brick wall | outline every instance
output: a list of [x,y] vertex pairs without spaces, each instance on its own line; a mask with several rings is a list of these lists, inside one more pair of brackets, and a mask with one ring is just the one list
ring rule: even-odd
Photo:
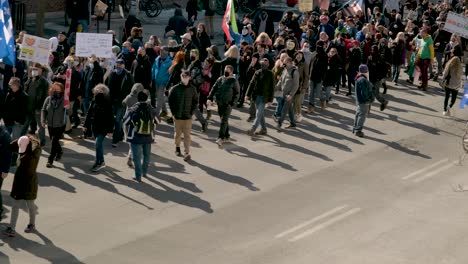
[[[53,12],[64,11],[65,7],[65,0],[41,0],[46,6],[45,10],[47,10],[47,12]],[[36,11],[37,5],[39,1],[37,0],[16,0],[16,2],[24,2],[26,5],[26,12],[29,13],[35,13]],[[172,3],[176,3],[184,7],[185,7],[188,0],[161,0],[162,5],[166,7],[173,5],[172,4]],[[120,0],[117,0],[117,3],[120,3]],[[107,2],[108,1],[104,0],[103,2]]]

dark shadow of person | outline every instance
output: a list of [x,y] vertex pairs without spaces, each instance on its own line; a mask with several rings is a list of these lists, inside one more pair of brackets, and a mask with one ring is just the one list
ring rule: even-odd
[[[68,263],[66,264],[84,263],[82,262],[69,252],[55,245],[53,242],[40,232],[33,232],[45,243],[43,244],[39,243],[25,238],[17,233],[15,238],[8,238],[4,240],[5,244],[9,245],[13,250],[17,251],[22,250],[28,252],[33,255],[37,257],[48,261],[53,264],[59,264]],[[0,254],[0,261],[1,259],[1,252]]]

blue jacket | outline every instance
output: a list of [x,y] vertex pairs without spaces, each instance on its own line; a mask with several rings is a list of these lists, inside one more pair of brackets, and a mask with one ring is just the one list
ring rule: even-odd
[[240,46],[241,42],[245,40],[246,41],[250,44],[248,45],[253,45],[253,40],[251,36],[250,35],[246,35],[245,38],[242,34],[236,33],[231,29],[233,28],[229,26],[229,30],[230,34],[234,40],[237,47],[240,48]]
[[374,97],[372,85],[368,79],[362,74],[358,74],[355,79],[355,88],[356,100],[358,104],[364,104],[371,103],[374,99]]
[[161,57],[159,56],[158,56],[153,64],[152,69],[152,78],[157,86],[162,86],[166,87],[168,84],[170,77],[170,75],[168,71],[172,63],[173,59],[173,58],[169,56],[160,64]]
[[[10,165],[11,161],[11,151],[10,146],[11,138],[5,127],[2,125],[0,125],[0,174],[9,172]],[[0,210],[1,212],[1,207]]]
[[317,36],[317,40],[318,40],[320,32],[325,32],[328,36],[330,41],[334,39],[335,37],[335,30],[333,26],[330,24],[328,23],[324,25],[321,24],[319,27],[319,30]]

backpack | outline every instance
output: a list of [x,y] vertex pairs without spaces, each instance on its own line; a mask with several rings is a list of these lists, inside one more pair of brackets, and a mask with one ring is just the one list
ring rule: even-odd
[[132,126],[133,124],[134,133],[141,135],[151,135],[154,129],[154,123],[152,122],[152,118],[149,107],[145,105],[146,106],[140,105],[136,111],[132,114],[131,118]]

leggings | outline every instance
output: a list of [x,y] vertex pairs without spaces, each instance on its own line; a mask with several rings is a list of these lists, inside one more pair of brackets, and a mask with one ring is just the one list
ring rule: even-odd
[[35,220],[37,212],[37,208],[38,209],[33,200],[13,200],[12,212],[11,213],[10,227],[14,230],[16,227],[20,206],[22,201],[24,201],[26,204],[29,214],[29,224],[35,225]]
[[444,111],[447,111],[447,108],[450,97],[451,95],[451,99],[449,107],[452,108],[456,101],[458,93],[458,90],[454,89],[445,88],[445,92],[444,107]]

